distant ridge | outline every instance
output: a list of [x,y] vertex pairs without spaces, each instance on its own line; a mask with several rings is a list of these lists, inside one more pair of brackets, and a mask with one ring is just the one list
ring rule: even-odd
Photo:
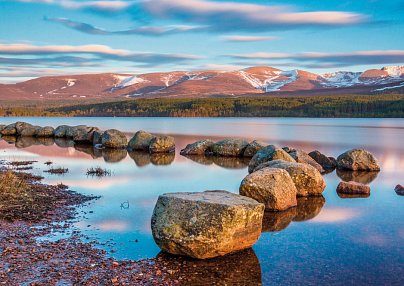
[[377,93],[388,90],[402,93],[404,89],[404,66],[391,66],[359,72],[339,71],[333,73],[317,74],[302,70],[294,70],[284,71],[276,68],[265,66],[257,66],[235,71],[205,70],[188,72],[184,71],[161,72],[142,74],[118,74],[108,73],[42,77],[14,84],[0,84],[0,99],[60,99],[83,98],[132,97],[196,97],[287,94],[289,93],[298,94],[357,93]]

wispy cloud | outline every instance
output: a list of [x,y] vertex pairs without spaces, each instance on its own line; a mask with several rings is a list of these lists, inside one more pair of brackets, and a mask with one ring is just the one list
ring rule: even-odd
[[16,2],[34,3],[58,5],[70,9],[86,9],[103,12],[115,12],[123,10],[129,7],[137,1],[126,0],[128,1],[112,0],[90,1],[58,0],[16,0]]
[[46,22],[47,21],[58,23],[64,25],[64,26],[84,33],[96,35],[133,35],[156,36],[160,36],[172,34],[189,32],[193,32],[204,29],[204,27],[200,26],[179,25],[161,26],[142,26],[126,30],[112,31],[97,27],[87,23],[74,21],[66,18],[45,18]]
[[97,60],[103,59],[104,60],[108,60],[123,61],[151,65],[160,65],[162,64],[184,62],[199,59],[202,57],[186,54],[171,54],[142,52],[135,52],[119,49],[114,49],[108,46],[102,45],[83,45],[79,46],[63,45],[37,46],[29,44],[0,44],[0,55],[17,55],[22,56],[31,55],[35,56],[64,55],[68,56],[74,54],[80,54],[94,57]]
[[257,36],[239,35],[232,35],[230,36],[223,36],[222,39],[226,40],[224,41],[235,42],[257,42],[270,41],[277,40],[280,38],[273,36]]
[[291,54],[285,53],[267,53],[263,52],[248,54],[243,54],[225,55],[228,57],[241,60],[272,60],[270,61],[283,60],[295,61],[306,65],[310,64],[312,67],[321,68],[340,66],[366,65],[373,64],[397,64],[404,63],[404,50],[372,50],[370,51],[363,51],[339,53],[327,53],[311,52]]

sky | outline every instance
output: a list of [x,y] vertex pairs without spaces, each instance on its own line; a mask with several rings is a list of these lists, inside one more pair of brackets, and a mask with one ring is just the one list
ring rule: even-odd
[[26,0],[10,1],[0,0],[0,83],[13,83],[40,76],[107,72],[135,74],[160,71],[214,69],[230,70],[262,65],[275,67],[283,70],[302,69],[317,73],[332,72],[338,70],[361,71],[391,65],[404,64],[404,0],[299,0],[266,1],[260,0],[234,0],[230,1],[208,0],[107,0],[101,1],[81,0]]

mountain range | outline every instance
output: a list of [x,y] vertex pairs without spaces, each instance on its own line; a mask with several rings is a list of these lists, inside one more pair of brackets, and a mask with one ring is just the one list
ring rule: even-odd
[[296,70],[284,71],[276,68],[265,66],[257,66],[239,70],[231,71],[209,70],[194,71],[190,72],[182,71],[148,73],[144,74],[120,74],[108,73],[42,77],[14,84],[0,84],[0,99],[22,100],[27,99],[62,99],[85,98],[126,97],[198,97],[221,96],[263,95],[309,95],[332,94],[367,94],[389,92],[404,93],[404,66],[391,66],[378,69],[372,69],[361,72],[338,71],[333,73],[317,74],[302,70]]

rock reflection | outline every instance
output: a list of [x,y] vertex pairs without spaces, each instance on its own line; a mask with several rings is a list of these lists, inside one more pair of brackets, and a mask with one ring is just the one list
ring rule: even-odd
[[183,156],[197,163],[204,165],[210,165],[214,164],[221,167],[228,169],[242,169],[247,167],[249,163],[250,159],[250,158],[228,157],[216,156],[194,155],[186,155],[188,156]]
[[298,222],[305,221],[312,219],[318,215],[321,211],[325,203],[325,198],[322,196],[312,196],[308,197],[297,197],[298,204],[296,207],[290,208],[284,211],[276,212],[266,211],[264,214],[262,229],[263,232],[274,232],[283,230],[287,228],[292,221]]
[[51,146],[55,143],[55,142],[54,138],[48,137],[40,137],[36,138],[36,139],[38,143],[38,145]]
[[262,231],[265,232],[273,232],[280,231],[288,227],[288,226],[292,221],[296,215],[297,211],[297,207],[293,207],[288,209],[284,211],[276,212],[265,211],[263,219],[262,227]]
[[155,153],[150,155],[150,160],[153,165],[169,165],[174,161],[175,157],[175,153]]
[[320,196],[302,197],[298,197],[297,200],[298,204],[296,208],[297,210],[296,215],[293,220],[296,221],[306,221],[312,219],[318,215],[323,207],[325,203],[325,199],[322,195]]
[[74,147],[74,145],[75,145],[73,140],[71,140],[63,138],[55,138],[54,140],[56,145],[59,147],[63,148]]
[[137,151],[132,151],[128,153],[129,155],[133,160],[138,167],[143,167],[151,163],[150,160],[150,154],[145,152]]
[[337,169],[336,174],[337,172],[338,177],[344,181],[349,182],[347,181],[352,181],[364,184],[369,184],[377,178],[378,172],[358,171],[353,171],[341,170]]
[[262,285],[262,275],[260,263],[252,248],[236,253],[227,255],[222,257],[204,260],[197,260],[185,257],[175,256],[160,252],[156,258],[158,262],[174,272],[170,277],[174,280],[178,280],[180,285],[253,285]]
[[367,198],[371,195],[369,194],[348,194],[337,192],[337,193],[339,197],[344,199],[359,198]]
[[3,140],[9,144],[15,144],[15,143],[17,139],[15,136],[4,136],[4,135],[0,137]]
[[121,161],[125,159],[127,155],[127,150],[125,149],[118,149],[104,148],[106,149],[101,149],[102,154],[102,158],[103,156],[105,162],[114,163],[120,162]]
[[38,145],[40,143],[35,139],[37,138],[29,137],[17,137],[15,144],[16,147],[19,148],[26,148],[34,145]]
[[86,144],[75,144],[74,147],[76,150],[87,154],[91,156],[94,159],[102,157],[102,151],[93,147],[92,145]]

